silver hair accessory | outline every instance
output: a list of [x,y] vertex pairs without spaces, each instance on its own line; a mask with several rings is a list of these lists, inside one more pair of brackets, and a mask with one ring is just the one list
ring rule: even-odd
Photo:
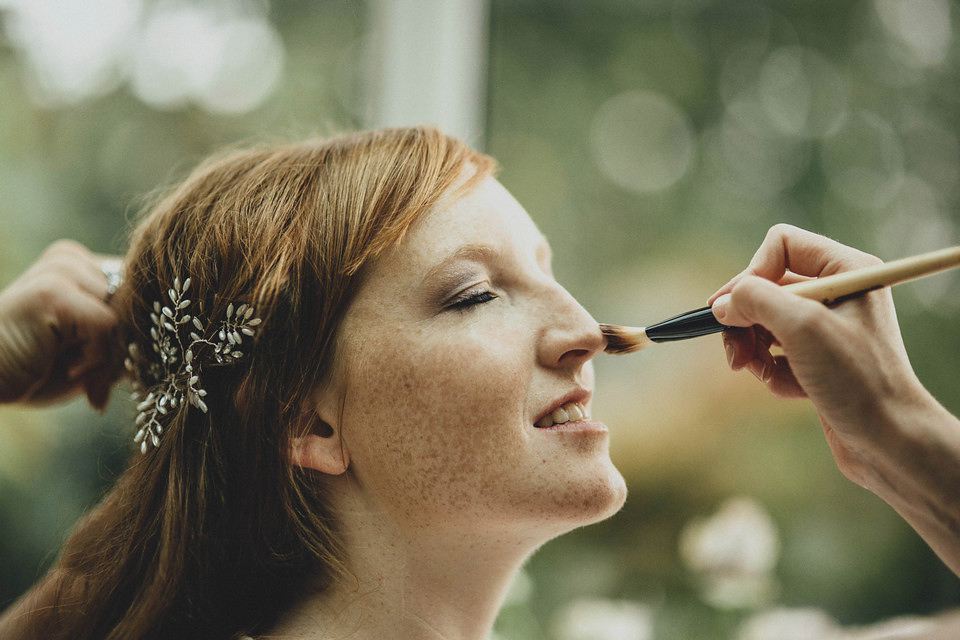
[[[208,325],[196,315],[186,313],[192,303],[185,297],[191,285],[191,278],[181,281],[175,277],[172,288],[168,290],[169,306],[154,301],[150,332],[153,350],[159,357],[159,362],[144,358],[135,342],[127,346],[130,356],[125,363],[128,370],[135,373],[137,364],[144,366],[146,374],[153,383],[149,388],[135,390],[134,397],[138,400],[136,424],[139,428],[133,441],[139,444],[142,453],[146,453],[149,446],[158,447],[163,429],[161,418],[181,406],[186,402],[206,413],[208,409],[204,399],[208,393],[201,385],[200,377],[203,366],[220,366],[233,364],[245,355],[238,348],[245,337],[253,337],[261,319],[254,316],[254,308],[248,304],[228,305],[225,316],[216,331],[207,340]],[[190,342],[184,341],[180,329],[182,325],[188,325]]]
[[109,259],[102,262],[100,266],[101,271],[106,278],[107,286],[106,300],[109,300],[117,291],[123,280],[123,264],[121,260],[117,259]]

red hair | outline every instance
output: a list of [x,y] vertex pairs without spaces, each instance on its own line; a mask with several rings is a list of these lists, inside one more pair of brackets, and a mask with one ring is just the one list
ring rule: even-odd
[[163,299],[175,278],[191,277],[190,298],[210,317],[222,317],[228,304],[250,303],[262,319],[253,348],[244,343],[245,358],[233,366],[203,369],[209,413],[185,404],[166,417],[159,448],[139,454],[105,499],[72,533],[43,589],[56,591],[53,606],[31,613],[38,637],[71,639],[226,638],[265,631],[305,588],[324,588],[342,571],[343,549],[317,477],[290,464],[286,454],[308,395],[326,380],[336,363],[336,339],[342,318],[361,281],[367,261],[399,241],[410,226],[470,169],[473,177],[458,189],[468,188],[494,171],[493,160],[432,129],[412,128],[360,133],[329,139],[228,153],[205,163],[149,210],[135,231],[125,263],[126,281],[113,299],[131,341],[139,344],[141,353],[149,353],[152,303]]

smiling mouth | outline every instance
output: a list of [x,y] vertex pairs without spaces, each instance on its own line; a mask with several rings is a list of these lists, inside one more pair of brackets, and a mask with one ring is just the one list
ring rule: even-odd
[[584,420],[589,418],[586,408],[581,404],[577,402],[569,402],[559,407],[536,422],[534,426],[540,428],[545,428],[564,423]]

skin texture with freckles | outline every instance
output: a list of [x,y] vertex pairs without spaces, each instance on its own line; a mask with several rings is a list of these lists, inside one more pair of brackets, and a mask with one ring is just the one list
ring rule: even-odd
[[[607,514],[622,490],[621,479],[609,461],[606,436],[544,432],[531,427],[540,410],[575,387],[593,388],[593,371],[586,358],[603,345],[594,320],[554,281],[549,268],[549,248],[529,217],[497,181],[489,179],[465,197],[439,209],[414,228],[404,243],[381,260],[355,301],[345,321],[346,401],[342,430],[358,482],[401,522],[412,528],[433,526],[438,517],[447,525],[476,529],[480,523],[494,530],[548,527],[558,531]],[[457,294],[488,291],[497,297],[456,311],[443,308]],[[447,262],[442,262],[466,245],[471,249]],[[568,355],[573,348],[586,353]]]
[[347,471],[328,477],[347,545],[348,561],[358,581],[301,605],[279,629],[310,634],[309,620],[330,619],[324,612],[338,611],[336,627],[363,637],[487,637],[505,591],[517,569],[536,548],[558,534],[612,515],[625,501],[625,481],[609,460],[607,427],[588,419],[553,429],[536,429],[533,422],[572,397],[588,407],[594,380],[591,358],[602,351],[604,340],[596,322],[551,276],[549,246],[519,203],[492,177],[459,198],[447,196],[411,228],[401,243],[377,259],[345,316],[338,347],[340,371],[317,405],[320,418],[332,426],[333,436],[313,440],[336,454],[340,447],[349,461]]

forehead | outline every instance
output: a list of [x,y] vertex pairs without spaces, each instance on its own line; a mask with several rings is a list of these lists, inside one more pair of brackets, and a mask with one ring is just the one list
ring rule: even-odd
[[408,271],[411,277],[422,278],[431,267],[455,255],[464,247],[474,247],[502,255],[545,247],[546,241],[526,211],[496,179],[489,177],[459,198],[449,194],[440,199],[434,207],[413,224],[401,242],[381,257],[373,271],[383,276],[395,276]]

